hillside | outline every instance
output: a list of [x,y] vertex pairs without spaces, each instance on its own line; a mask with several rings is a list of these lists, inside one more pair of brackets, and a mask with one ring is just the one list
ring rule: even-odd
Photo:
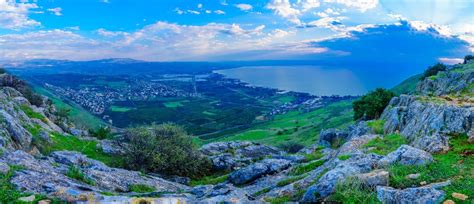
[[[473,203],[474,193],[474,159],[471,155],[474,151],[474,62],[452,66],[447,70],[421,80],[412,94],[393,97],[378,120],[350,122],[350,102],[335,103],[328,109],[321,109],[306,113],[292,112],[279,116],[250,130],[227,137],[219,138],[220,142],[209,141],[199,149],[199,155],[210,162],[212,170],[203,177],[188,178],[148,171],[140,172],[122,168],[124,163],[131,163],[124,154],[132,147],[132,142],[119,136],[99,139],[75,127],[67,117],[62,117],[49,99],[29,96],[24,82],[6,74],[0,75],[0,115],[0,144],[3,152],[0,157],[1,183],[0,202],[46,200],[112,202],[252,202],[314,202],[329,201],[349,203],[439,203],[449,200],[459,203]],[[286,142],[297,142],[308,145],[291,153],[275,147]]]

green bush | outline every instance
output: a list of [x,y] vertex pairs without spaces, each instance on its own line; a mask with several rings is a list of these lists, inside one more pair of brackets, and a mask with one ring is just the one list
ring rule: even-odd
[[433,76],[438,74],[438,72],[442,71],[446,71],[447,68],[446,65],[445,65],[441,63],[436,63],[438,64],[428,67],[427,71],[426,69],[423,75],[423,79],[427,78],[431,76]]
[[354,101],[353,104],[354,116],[354,120],[364,119],[365,120],[369,120],[378,118],[381,114],[390,101],[395,95],[394,93],[388,90],[381,88],[377,88],[376,90],[369,93]]
[[150,172],[155,172],[163,174],[185,176],[193,178],[201,177],[206,175],[210,172],[211,164],[207,158],[202,156],[195,146],[190,136],[181,127],[171,124],[164,124],[160,125],[154,125],[147,127],[143,127],[131,128],[126,131],[125,137],[129,144],[127,149],[125,155],[129,168]]
[[96,129],[97,130],[90,129],[89,132],[90,135],[99,139],[103,140],[111,137],[111,129],[107,126],[101,126]]

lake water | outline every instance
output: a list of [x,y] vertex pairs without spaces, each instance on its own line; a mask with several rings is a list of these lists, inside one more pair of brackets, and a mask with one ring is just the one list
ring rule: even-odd
[[365,93],[373,87],[373,85],[365,83],[366,77],[362,77],[349,69],[339,68],[326,68],[315,66],[257,66],[253,67],[244,67],[232,69],[220,70],[214,71],[227,77],[239,79],[252,85],[265,87],[276,88],[281,90],[303,92],[321,96],[328,95],[360,95]]

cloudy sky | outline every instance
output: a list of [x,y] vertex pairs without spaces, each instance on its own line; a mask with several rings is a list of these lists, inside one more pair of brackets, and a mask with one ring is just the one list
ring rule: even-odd
[[10,60],[44,58],[80,60],[107,58],[131,58],[154,61],[177,61],[264,60],[281,59],[296,60],[319,59],[327,57],[341,57],[369,60],[378,57],[390,55],[395,59],[424,57],[435,58],[444,62],[457,62],[458,58],[474,51],[474,0],[468,0],[156,0],[152,1],[132,0],[0,0],[0,60]]

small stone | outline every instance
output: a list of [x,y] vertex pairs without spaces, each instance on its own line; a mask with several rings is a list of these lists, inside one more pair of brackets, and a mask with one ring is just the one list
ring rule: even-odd
[[455,204],[455,202],[451,200],[447,200],[442,203],[444,204]]
[[420,185],[426,185],[428,183],[426,181],[422,181],[421,183],[420,181]]
[[408,179],[412,179],[413,180],[418,179],[421,175],[418,173],[414,174],[410,174],[405,177]]
[[51,202],[51,200],[42,200],[37,203],[39,204],[50,204]]
[[460,193],[454,193],[456,192],[452,193],[452,197],[459,199],[464,201],[465,200],[469,197],[468,196]]
[[26,202],[33,202],[35,199],[36,198],[35,195],[32,195],[30,196],[18,198],[19,201]]

